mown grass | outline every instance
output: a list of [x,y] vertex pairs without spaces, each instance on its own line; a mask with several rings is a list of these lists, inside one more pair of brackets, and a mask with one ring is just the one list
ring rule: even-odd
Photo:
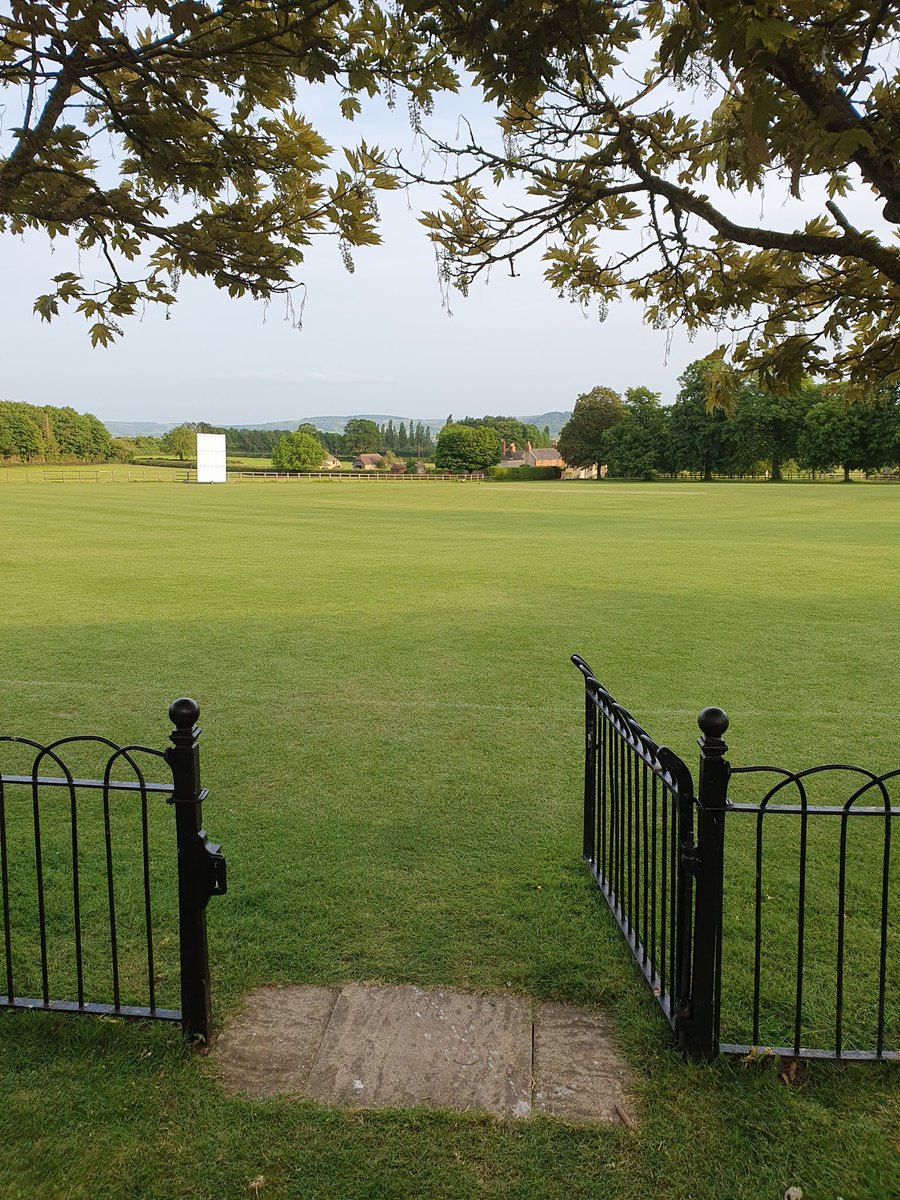
[[[186,692],[201,702],[208,829],[229,855],[229,895],[209,905],[216,1010],[220,1021],[258,983],[375,979],[515,992],[611,1006],[642,1091],[639,1131],[580,1129],[546,1118],[508,1127],[486,1118],[427,1112],[348,1114],[294,1101],[254,1102],[223,1096],[206,1059],[184,1055],[174,1029],[14,1013],[0,1019],[0,1194],[12,1197],[244,1197],[289,1197],[778,1197],[790,1184],[815,1197],[890,1197],[899,1191],[897,1069],[808,1066],[786,1087],[775,1067],[691,1066],[668,1048],[654,1008],[580,862],[581,684],[567,657],[576,649],[645,726],[694,764],[697,709],[714,702],[731,713],[731,760],[802,765],[844,759],[887,770],[896,761],[898,493],[889,488],[576,485],[242,488],[99,488],[2,488],[2,730],[43,739],[90,730],[161,747],[169,700]],[[171,812],[154,812],[154,835],[164,844]]]

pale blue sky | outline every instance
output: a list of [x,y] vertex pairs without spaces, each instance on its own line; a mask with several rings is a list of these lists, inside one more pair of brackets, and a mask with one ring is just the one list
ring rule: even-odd
[[[110,349],[91,349],[82,317],[65,311],[49,326],[31,314],[32,299],[46,289],[49,277],[76,264],[71,247],[60,241],[54,251],[40,235],[0,240],[0,326],[3,344],[0,397],[36,403],[68,404],[110,420],[262,422],[324,414],[378,412],[417,417],[495,413],[527,414],[571,408],[577,395],[600,383],[619,390],[643,384],[672,400],[681,370],[716,345],[712,333],[692,342],[679,330],[668,336],[643,324],[639,307],[627,301],[612,307],[605,323],[554,295],[544,281],[538,254],[520,262],[518,279],[499,273],[473,287],[469,297],[452,296],[453,317],[444,310],[430,243],[416,220],[417,211],[437,198],[386,192],[381,200],[383,245],[355,252],[356,273],[348,275],[332,239],[314,245],[300,274],[308,289],[302,331],[284,321],[284,305],[231,300],[208,283],[185,280],[170,320],[154,310],[127,323],[124,338]],[[332,102],[321,90],[308,96],[304,110],[334,146],[360,134],[370,141],[412,152],[412,137],[402,102],[392,114],[380,106],[349,127],[333,118]],[[462,112],[486,133],[490,125],[473,92],[445,101],[436,128],[450,131]],[[780,198],[765,200],[766,220],[792,226],[822,202],[783,206]],[[738,219],[759,220],[762,199],[747,196],[737,204]],[[875,213],[864,197],[851,215]],[[80,266],[91,276],[92,262],[84,255]]]

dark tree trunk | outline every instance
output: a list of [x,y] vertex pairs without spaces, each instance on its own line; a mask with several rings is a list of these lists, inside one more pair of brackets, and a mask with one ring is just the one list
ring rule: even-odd
[[781,461],[778,455],[772,455],[771,480],[773,481],[782,481]]
[[848,466],[844,465],[843,468],[843,482],[847,483],[851,482],[850,469]]

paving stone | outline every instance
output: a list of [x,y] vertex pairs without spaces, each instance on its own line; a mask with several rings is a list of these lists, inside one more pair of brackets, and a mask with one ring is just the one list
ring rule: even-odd
[[249,997],[242,1012],[216,1039],[212,1053],[218,1063],[221,1081],[227,1089],[261,1097],[291,1092],[305,1093],[309,1073],[325,1032],[339,993],[337,989],[306,986],[267,986],[254,991]]
[[308,1094],[321,1101],[369,1108],[419,1105],[467,1110],[482,1109],[504,1117],[525,1117],[531,1112],[531,1014],[529,1005],[519,997],[477,995],[412,987],[347,985],[340,994],[308,1079]]
[[534,1025],[534,1106],[536,1111],[554,1114],[568,1120],[634,1124],[634,1105],[631,1093],[631,1074],[618,1048],[612,1019],[609,1014],[546,1003],[538,1006]]

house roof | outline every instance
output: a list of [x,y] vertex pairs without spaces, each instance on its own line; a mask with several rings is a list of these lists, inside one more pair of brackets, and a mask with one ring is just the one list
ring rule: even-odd
[[365,453],[357,456],[354,461],[366,464],[377,464],[383,461],[383,456],[378,453]]

